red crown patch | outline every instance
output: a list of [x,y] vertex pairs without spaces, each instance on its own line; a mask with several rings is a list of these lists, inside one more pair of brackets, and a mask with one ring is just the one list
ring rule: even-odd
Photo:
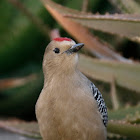
[[54,38],[53,40],[61,42],[62,41],[71,41],[71,39],[69,38],[64,37],[60,37],[58,38]]

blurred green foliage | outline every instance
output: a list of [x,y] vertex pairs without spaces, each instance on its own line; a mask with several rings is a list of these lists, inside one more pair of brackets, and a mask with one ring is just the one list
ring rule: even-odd
[[[0,113],[1,117],[19,117],[23,119],[30,120],[35,119],[35,115],[34,110],[36,102],[43,85],[42,60],[44,52],[46,46],[50,41],[50,32],[48,32],[46,37],[43,32],[31,21],[30,17],[27,17],[24,13],[8,0],[0,0],[0,15],[1,19],[0,24]],[[113,110],[110,94],[111,83],[106,82],[106,81],[103,75],[101,79],[96,77],[94,80],[94,71],[91,75],[87,75],[95,82],[97,86],[102,92],[109,110],[109,119],[120,120],[126,120],[127,116],[129,113],[133,114],[131,118],[135,118],[135,114],[140,108],[138,104],[140,100],[140,96],[139,91],[135,92],[129,88],[127,83],[131,83],[127,80],[126,83],[122,84],[116,86],[117,93],[120,105],[120,110]],[[112,49],[116,52],[118,52],[128,58],[132,58],[139,61],[140,57],[140,43],[108,33],[92,29],[94,30],[90,31],[104,42],[111,44]],[[68,34],[54,19],[39,0],[38,1],[28,0],[19,0],[31,14],[43,21],[49,31],[53,30],[55,28],[59,28],[61,36],[66,36],[71,37],[71,34]],[[118,13],[123,13],[127,11],[127,7],[122,7],[116,6],[117,1],[112,2],[107,0],[90,0],[87,11],[89,12],[105,14],[106,12],[113,13],[120,12]],[[67,7],[75,9],[81,11],[83,3],[83,1],[79,0],[54,0],[58,3]],[[26,78],[26,76],[32,75],[32,73],[35,77]],[[122,137],[117,138],[114,134],[113,137],[115,139],[123,139]],[[140,2],[137,0],[133,0],[135,4]],[[19,79],[19,83],[15,83],[15,79]],[[86,49],[83,53],[91,55],[90,52],[86,53]],[[110,65],[109,70],[113,69],[113,65]],[[129,76],[134,76],[130,70]],[[88,68],[92,71],[92,67],[84,67]],[[112,71],[116,74],[121,72]],[[97,66],[101,63],[97,61]],[[101,67],[105,68],[103,63]],[[128,72],[126,67],[124,71]],[[123,87],[120,85],[127,85]],[[120,65],[118,63],[118,68]],[[101,76],[98,72],[98,75]]]

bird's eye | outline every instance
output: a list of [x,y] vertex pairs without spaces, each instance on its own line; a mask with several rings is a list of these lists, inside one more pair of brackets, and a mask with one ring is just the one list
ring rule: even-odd
[[56,53],[59,53],[60,51],[60,49],[59,48],[55,48],[53,51]]

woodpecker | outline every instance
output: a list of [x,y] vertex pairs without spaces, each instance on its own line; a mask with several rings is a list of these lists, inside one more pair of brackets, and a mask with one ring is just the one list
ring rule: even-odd
[[106,140],[106,136],[107,134],[106,130],[107,120],[108,122],[107,109],[104,100],[100,92],[92,82],[84,75],[79,71],[77,67],[78,61],[78,56],[77,52],[85,45],[81,43],[76,44],[72,39],[60,37],[61,38],[56,38],[51,41],[46,48],[43,61],[44,85],[36,104],[36,115],[38,122],[41,135],[44,140]]

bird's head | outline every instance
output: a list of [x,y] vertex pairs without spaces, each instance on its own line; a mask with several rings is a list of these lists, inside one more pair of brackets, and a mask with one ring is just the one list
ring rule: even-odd
[[85,44],[81,43],[76,44],[72,39],[66,38],[62,38],[56,38],[51,41],[46,48],[44,56],[43,64],[43,68],[44,74],[47,71],[53,71],[57,72],[62,71],[69,71],[69,69],[75,69],[77,65],[78,59],[77,51],[78,52],[84,45]]

